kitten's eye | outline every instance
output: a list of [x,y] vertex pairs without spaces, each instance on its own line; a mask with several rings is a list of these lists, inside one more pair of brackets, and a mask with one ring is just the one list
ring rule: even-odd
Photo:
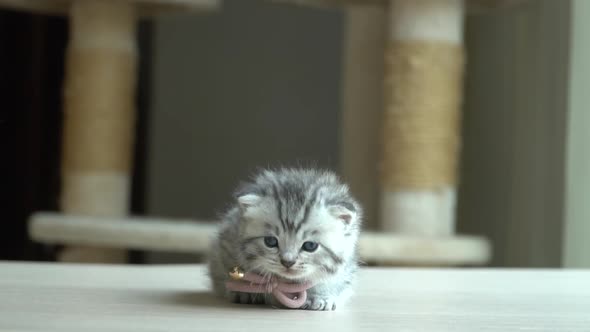
[[267,247],[272,248],[277,247],[278,245],[278,241],[276,237],[269,236],[265,236],[267,237],[264,237],[264,242]]
[[319,246],[318,243],[309,241],[305,242],[304,243],[302,246],[302,249],[305,251],[310,252],[314,252],[318,247]]

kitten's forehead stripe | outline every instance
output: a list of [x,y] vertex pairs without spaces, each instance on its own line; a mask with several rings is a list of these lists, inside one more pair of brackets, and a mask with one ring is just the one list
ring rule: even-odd
[[320,186],[316,186],[312,192],[308,201],[305,207],[304,214],[302,219],[298,224],[296,228],[295,232],[299,232],[300,229],[306,222],[309,218],[309,213],[312,206],[316,203],[317,197],[318,192],[320,188]]
[[277,205],[277,209],[278,217],[281,223],[283,230],[286,230],[286,226],[283,217],[282,209],[283,205],[281,200],[279,196],[279,192],[276,185],[273,180],[271,183],[274,197],[274,199]]
[[[292,221],[293,220],[288,217],[285,218],[285,223],[287,227],[286,231],[292,233],[294,229],[294,225]],[[288,205],[288,202],[286,202],[285,205]]]
[[302,183],[293,181],[292,179],[284,178],[284,177],[280,179],[280,197],[284,200],[283,204],[285,207],[286,216],[285,217],[286,231],[291,232],[295,231],[295,225],[296,221],[295,217],[300,209],[305,203],[305,185]]

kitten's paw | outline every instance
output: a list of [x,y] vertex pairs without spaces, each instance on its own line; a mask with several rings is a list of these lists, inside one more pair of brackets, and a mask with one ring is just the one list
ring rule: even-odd
[[231,302],[241,304],[264,304],[266,303],[264,294],[254,293],[233,292],[229,292],[228,297],[229,298]]
[[333,299],[329,298],[315,297],[311,297],[310,299],[309,297],[301,308],[302,309],[307,310],[328,311],[332,311],[336,309],[336,301]]

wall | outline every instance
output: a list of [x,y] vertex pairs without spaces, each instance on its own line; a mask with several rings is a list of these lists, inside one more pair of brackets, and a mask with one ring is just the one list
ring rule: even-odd
[[259,1],[234,0],[224,2],[223,10],[217,13],[195,16],[172,17],[158,20],[155,30],[153,106],[151,116],[148,169],[148,213],[155,215],[212,219],[225,207],[235,186],[259,166],[294,165],[316,165],[321,167],[338,168],[338,158],[342,13],[282,5]]
[[149,204],[152,213],[207,218],[215,217],[215,210],[222,208],[234,186],[257,167],[278,164],[295,165],[314,160],[321,166],[336,167],[339,159],[337,155],[340,59],[340,15],[335,12],[305,10],[255,1],[227,1],[223,11],[208,16],[175,18],[159,21],[156,32],[153,114],[151,121],[150,185]]
[[480,16],[471,16],[467,21],[468,58],[464,123],[464,143],[459,205],[459,227],[462,232],[487,235],[493,242],[494,250],[493,266],[560,267],[563,224],[564,184],[565,122],[567,114],[567,96],[569,33],[569,1],[542,0],[525,2],[519,7]]
[[569,108],[567,146],[566,216],[563,248],[564,266],[569,267],[590,267],[590,206],[589,202],[590,192],[590,152],[588,144],[590,143],[590,131],[588,127],[590,123],[590,95],[587,90],[590,85],[590,41],[588,37],[590,30],[590,2],[583,0],[573,0],[572,5],[572,19],[571,23],[572,35],[572,40],[569,88]]

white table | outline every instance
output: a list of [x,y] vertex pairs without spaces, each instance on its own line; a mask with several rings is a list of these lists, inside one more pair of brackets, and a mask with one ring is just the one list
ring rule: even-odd
[[350,305],[334,312],[314,312],[299,310],[280,310],[257,306],[229,304],[209,293],[205,266],[137,266],[44,264],[38,263],[0,263],[0,331],[319,331],[521,331],[590,331],[590,271],[460,269],[362,269],[357,293]]

